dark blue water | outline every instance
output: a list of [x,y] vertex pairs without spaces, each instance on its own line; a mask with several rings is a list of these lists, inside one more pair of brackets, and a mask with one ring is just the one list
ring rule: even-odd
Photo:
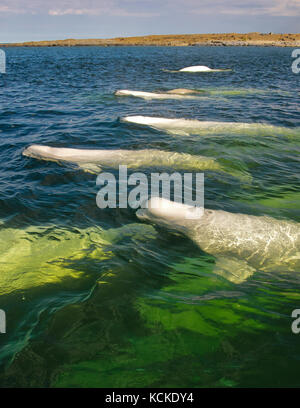
[[[299,76],[292,73],[291,48],[212,47],[72,47],[66,48],[7,48],[7,74],[0,76],[0,254],[0,308],[6,311],[8,333],[0,335],[2,369],[0,379],[1,386],[134,387],[161,386],[178,387],[299,386],[299,336],[291,332],[291,311],[300,307],[300,273],[266,273],[259,271],[250,279],[236,285],[213,274],[214,258],[202,252],[188,239],[140,222],[132,209],[99,209],[96,205],[96,176],[62,164],[31,159],[21,155],[24,148],[33,143],[62,147],[105,149],[138,149],[153,148],[213,157],[229,169],[227,173],[205,172],[205,206],[210,208],[300,221],[299,196]],[[173,135],[150,128],[126,124],[119,119],[127,114],[218,121],[263,123],[285,128],[268,134],[225,131],[221,134]],[[175,88],[204,89],[203,99],[145,101],[138,98],[113,96],[116,90],[166,91]],[[165,72],[192,65],[205,65],[215,68],[232,68],[231,72],[196,74]],[[234,171],[247,177],[234,177]]]

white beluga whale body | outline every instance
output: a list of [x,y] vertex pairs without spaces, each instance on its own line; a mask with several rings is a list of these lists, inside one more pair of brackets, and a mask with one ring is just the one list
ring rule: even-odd
[[279,220],[266,216],[256,216],[244,214],[237,214],[219,210],[204,210],[203,216],[196,219],[191,217],[192,212],[200,209],[161,198],[154,197],[148,201],[148,208],[136,211],[138,218],[167,227],[167,228],[184,234],[197,244],[202,250],[216,257],[215,272],[229,280],[235,283],[239,283],[251,276],[256,270],[269,271],[300,271],[300,224],[289,221]]
[[245,133],[254,134],[263,133],[267,134],[279,132],[286,134],[298,132],[297,128],[295,129],[284,128],[262,123],[231,122],[203,121],[192,119],[188,119],[178,118],[178,119],[159,117],[154,117],[138,115],[139,116],[127,116],[122,118],[122,121],[135,124],[149,126],[156,129],[165,131],[172,134],[184,135],[195,134],[205,134],[209,133],[214,134],[227,132],[234,133]]
[[148,92],[129,90],[120,90],[116,91],[115,95],[120,96],[130,96],[139,97],[147,100],[156,99],[180,99],[178,100],[187,99],[194,99],[201,95],[201,93],[202,92],[185,89],[177,89],[173,90],[164,92]]
[[202,90],[197,90],[182,88],[178,88],[174,89],[167,91],[167,93],[172,94],[184,95],[195,94],[203,93],[206,91]]
[[197,66],[191,66],[180,69],[179,72],[216,72],[227,71],[231,71],[227,69],[213,69],[206,66],[203,66],[199,65]]
[[58,148],[40,145],[31,145],[23,151],[23,155],[34,158],[52,161],[60,161],[74,163],[84,170],[97,173],[101,170],[102,166],[116,168],[120,165],[127,165],[128,168],[137,168],[161,166],[162,167],[170,167],[173,169],[183,169],[190,170],[203,169],[201,170],[209,169],[217,171],[227,171],[213,158],[183,153],[171,152],[154,149],[132,150],[99,150]]

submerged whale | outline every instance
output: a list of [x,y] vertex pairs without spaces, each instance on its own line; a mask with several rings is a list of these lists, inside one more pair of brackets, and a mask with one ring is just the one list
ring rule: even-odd
[[153,197],[147,202],[147,208],[138,210],[136,214],[139,219],[164,226],[171,230],[182,233],[187,236],[193,241],[204,251],[216,257],[215,273],[219,274],[234,283],[240,283],[252,275],[256,270],[269,271],[300,271],[300,223],[289,221],[279,220],[266,216],[256,216],[229,212],[218,210],[204,210],[203,216],[197,219],[190,217],[198,209],[187,205],[174,202],[161,198]]
[[186,89],[182,88],[183,89],[176,89],[164,92],[148,92],[129,90],[119,90],[115,92],[116,97],[117,96],[132,96],[150,100],[151,99],[194,99],[198,97],[203,92],[199,91]]
[[119,228],[113,228],[105,230],[98,226],[80,229],[75,227],[63,227],[55,225],[37,226],[29,226],[23,229],[8,228],[4,227],[0,229],[1,272],[0,277],[0,295],[5,295],[47,285],[63,284],[65,280],[85,279],[88,275],[81,262],[82,259],[104,261],[114,257],[112,246],[125,238],[131,237],[135,240],[142,241],[155,238],[156,233],[153,227],[134,223],[125,225]]
[[23,151],[23,155],[39,159],[54,161],[62,161],[76,164],[84,170],[97,173],[100,171],[102,166],[116,168],[120,165],[126,165],[130,168],[157,167],[170,167],[173,169],[197,170],[196,169],[203,170],[208,169],[218,171],[227,171],[213,158],[196,155],[192,155],[185,153],[170,152],[156,149],[130,150],[96,150],[80,149],[60,148],[38,145],[31,145]]
[[289,135],[289,134],[293,135],[298,132],[297,128],[293,129],[285,128],[262,123],[231,122],[205,121],[179,118],[177,119],[160,117],[153,117],[138,115],[140,116],[127,116],[122,118],[122,121],[125,122],[149,126],[156,129],[165,131],[172,134],[186,135],[193,134],[205,134],[210,133],[215,134],[227,132],[234,133],[245,133],[249,134],[253,133],[256,134],[261,133],[268,134],[277,132]]

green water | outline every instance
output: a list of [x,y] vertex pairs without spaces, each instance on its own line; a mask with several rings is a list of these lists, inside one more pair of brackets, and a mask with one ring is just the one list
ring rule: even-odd
[[[300,307],[300,271],[284,272],[279,268],[269,273],[258,270],[248,279],[236,284],[214,274],[215,258],[201,250],[187,238],[139,221],[132,209],[99,209],[96,204],[96,175],[65,163],[48,162],[22,156],[23,149],[34,143],[62,147],[105,149],[155,149],[213,158],[215,167],[205,169],[205,207],[300,222],[299,197],[299,77],[291,72],[291,50],[287,48],[233,47],[75,47],[61,48],[7,49],[8,73],[0,87],[1,106],[0,115],[1,170],[0,177],[0,308],[7,313],[7,333],[0,335],[0,387],[299,387],[300,336],[291,332],[292,311]],[[156,116],[237,123],[229,128],[172,132],[121,122],[120,118],[132,115]],[[130,89],[151,92],[176,88],[204,89],[203,99],[145,101],[139,98],[113,96],[117,89]],[[233,71],[205,74],[190,74],[166,72],[161,69],[201,64],[216,67],[228,67]],[[166,169],[157,165],[141,169],[148,174]],[[251,130],[238,126],[239,122],[254,124]]]

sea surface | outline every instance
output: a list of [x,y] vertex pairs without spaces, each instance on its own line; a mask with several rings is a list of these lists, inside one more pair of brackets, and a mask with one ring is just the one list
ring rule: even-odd
[[[259,271],[239,284],[230,282],[214,273],[215,258],[201,250],[187,238],[139,221],[133,209],[99,209],[96,204],[96,175],[67,164],[38,160],[22,156],[23,149],[34,143],[60,147],[103,149],[157,149],[214,157],[227,171],[205,170],[205,207],[237,213],[260,215],[300,222],[300,168],[299,75],[292,74],[291,48],[241,47],[77,47],[27,48],[6,48],[7,70],[0,78],[0,307],[6,314],[6,333],[0,334],[0,387],[270,387],[300,386],[300,336],[291,332],[292,311],[300,308],[300,271],[286,273],[278,269],[271,273]],[[119,119],[128,115],[140,115],[228,122],[236,122],[238,126],[216,133],[172,134],[145,126],[124,123]],[[199,98],[176,100],[150,100],[113,95],[118,88],[151,92],[171,90],[175,88],[204,90]],[[233,71],[194,74],[171,72],[190,65],[205,65],[215,68],[227,68]],[[239,128],[238,122],[262,123],[275,126],[264,132]],[[144,168],[147,175],[161,168]]]

